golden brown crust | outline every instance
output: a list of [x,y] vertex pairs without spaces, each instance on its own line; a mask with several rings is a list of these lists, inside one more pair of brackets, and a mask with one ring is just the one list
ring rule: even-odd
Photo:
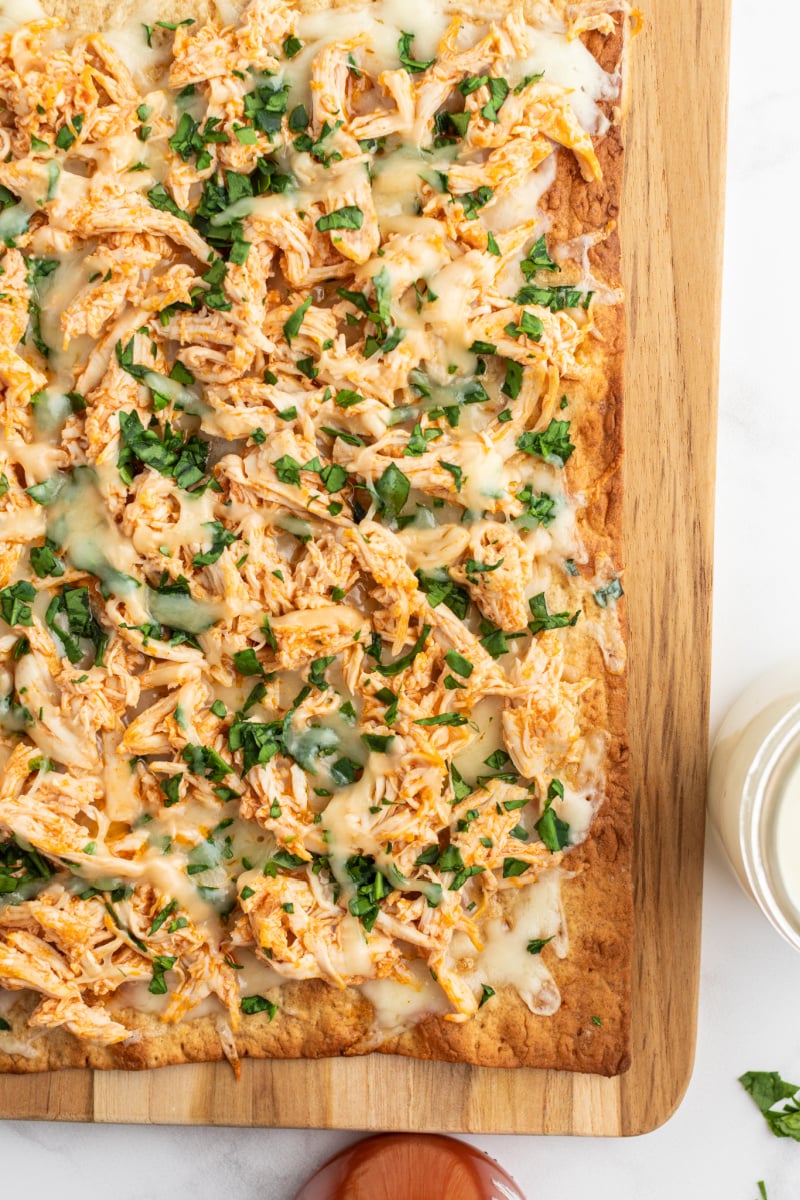
[[[632,822],[627,767],[625,670],[610,672],[591,630],[577,628],[570,646],[581,672],[601,681],[583,697],[582,724],[606,729],[610,737],[605,799],[586,842],[570,853],[564,865],[574,874],[562,892],[571,947],[564,960],[547,953],[547,963],[562,994],[561,1006],[553,1016],[535,1016],[512,988],[506,988],[472,1020],[459,1024],[434,1015],[378,1046],[380,1052],[488,1066],[525,1066],[615,1075],[626,1070],[630,1062],[630,980],[633,921],[631,871]],[[577,449],[567,468],[571,490],[586,496],[579,527],[589,560],[580,568],[587,580],[595,576],[598,561],[610,560],[616,573],[622,572],[622,502],[624,313],[622,303],[597,306],[598,334],[592,372],[586,381],[569,389],[571,412],[581,414],[573,429]],[[244,1018],[234,1037],[240,1057],[316,1057],[361,1054],[374,1049],[372,1005],[355,989],[340,990],[319,981],[283,985],[279,1010],[272,1021],[266,1013]],[[59,1029],[26,1040],[26,1054],[0,1053],[0,1071],[20,1073],[70,1067],[141,1069],[180,1063],[220,1060],[224,1053],[213,1015],[166,1026],[153,1014],[116,1009],[141,1038],[111,1047],[92,1046]],[[614,124],[596,148],[603,170],[602,182],[586,184],[572,156],[559,154],[557,178],[543,202],[552,219],[552,237],[556,243],[606,231],[588,252],[593,275],[611,289],[620,286],[619,241],[616,228],[623,163],[623,145],[619,127]],[[614,37],[587,34],[584,41],[607,70],[621,61],[621,21]],[[20,1038],[36,998],[26,992],[4,1017]],[[80,26],[104,17],[118,6],[97,0],[93,6],[80,5]],[[77,11],[73,0],[49,0],[47,11],[68,18]],[[624,634],[625,599],[615,609]]]

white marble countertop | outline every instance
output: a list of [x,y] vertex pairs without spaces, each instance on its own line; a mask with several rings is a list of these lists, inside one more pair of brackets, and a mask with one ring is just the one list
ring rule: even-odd
[[[794,544],[800,523],[800,406],[784,348],[795,349],[798,338],[793,279],[800,278],[800,244],[786,233],[795,228],[800,170],[800,83],[795,56],[800,37],[800,7],[795,0],[770,0],[774,19],[764,21],[765,0],[733,0],[734,16],[718,468],[712,728],[744,686],[765,669],[800,653],[800,623],[784,613],[800,589],[800,557]],[[593,1200],[676,1200],[757,1200],[757,1180],[764,1179],[770,1200],[796,1200],[800,1192],[800,1146],[774,1137],[735,1080],[745,1069],[779,1070],[787,1078],[800,1079],[799,958],[769,926],[739,889],[712,834],[707,847],[698,1043],[694,1075],[683,1103],[665,1127],[641,1138],[622,1140],[481,1136],[468,1139],[498,1158],[533,1198],[557,1182],[559,1196],[578,1197],[590,1180]],[[6,1123],[0,1126],[1,1194],[82,1198],[96,1186],[116,1200],[218,1200],[289,1200],[305,1174],[356,1135],[293,1131],[108,1127]]]

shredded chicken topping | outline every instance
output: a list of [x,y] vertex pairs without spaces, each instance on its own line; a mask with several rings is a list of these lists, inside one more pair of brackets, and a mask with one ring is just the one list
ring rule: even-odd
[[591,683],[564,665],[579,605],[568,571],[581,549],[564,467],[573,450],[569,382],[580,377],[594,328],[592,291],[559,283],[559,254],[536,202],[552,180],[558,150],[574,155],[587,181],[601,175],[592,139],[570,88],[529,65],[541,34],[515,10],[500,19],[434,16],[443,34],[434,53],[372,8],[359,35],[337,34],[342,14],[303,17],[281,0],[252,0],[239,24],[141,28],[142,60],[130,64],[101,35],[72,39],[57,20],[36,20],[0,38],[0,539],[0,754],[0,987],[40,994],[30,1022],[110,1045],[131,1035],[111,1001],[119,988],[142,980],[172,1022],[215,996],[236,1028],[242,1012],[275,1011],[275,1002],[241,994],[236,968],[248,952],[282,978],[354,986],[371,979],[411,980],[409,962],[422,959],[447,997],[452,1019],[468,1019],[491,994],[454,945],[482,952],[482,919],[511,891],[558,867],[602,792],[600,773],[587,777],[578,699]]

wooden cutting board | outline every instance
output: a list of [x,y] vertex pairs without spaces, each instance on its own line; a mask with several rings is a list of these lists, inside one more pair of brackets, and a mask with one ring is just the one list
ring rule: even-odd
[[24,1077],[0,1076],[0,1117],[98,1121],[612,1135],[642,1134],[667,1120],[688,1085],[694,1053],[699,966],[710,641],[710,612],[729,13],[729,0],[644,0],[644,30],[633,44],[633,105],[627,135],[628,161],[622,231],[626,257],[630,349],[627,374],[627,593],[630,624],[630,744],[636,830],[636,930],[632,1068],[621,1080],[530,1070],[502,1071],[372,1056],[366,1059],[244,1063],[238,1085],[228,1065],[185,1066],[140,1073],[72,1071]]

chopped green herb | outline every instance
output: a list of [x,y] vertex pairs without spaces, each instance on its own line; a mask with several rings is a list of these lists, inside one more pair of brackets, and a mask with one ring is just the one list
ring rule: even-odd
[[446,462],[439,459],[439,465],[451,474],[454,480],[456,493],[460,493],[462,488],[463,478],[463,469],[457,465]]
[[433,726],[462,726],[468,723],[468,718],[462,714],[451,712],[445,712],[429,717],[415,720],[415,724],[426,727]]
[[423,61],[414,59],[410,57],[412,44],[415,38],[414,33],[403,32],[398,42],[398,54],[400,63],[409,73],[414,74],[422,73],[431,67],[436,62],[435,58],[430,60]]
[[529,600],[529,606],[533,615],[533,620],[528,623],[528,628],[534,635],[543,631],[574,626],[577,622],[580,610],[571,615],[567,612],[549,614],[547,607],[545,593],[540,593]]
[[494,194],[493,189],[485,185],[482,185],[474,191],[463,194],[456,198],[461,204],[464,211],[464,215],[467,220],[473,220],[477,219],[479,211],[488,204]]
[[173,967],[176,961],[176,957],[168,955],[155,955],[152,961],[153,974],[152,979],[148,987],[148,991],[152,994],[157,995],[162,995],[167,993],[167,986],[165,978],[165,973]]
[[316,228],[322,232],[333,230],[361,230],[363,223],[363,212],[358,206],[348,205],[320,217],[316,222]]
[[20,581],[0,591],[0,610],[3,619],[8,625],[30,627],[34,625],[31,604],[35,600],[37,593],[33,585],[26,581]]
[[570,421],[551,420],[546,430],[537,432],[529,431],[522,434],[516,441],[517,448],[528,454],[535,455],[558,467],[563,467],[576,447],[569,441]]
[[431,626],[424,624],[421,633],[410,650],[391,664],[387,665],[377,664],[375,669],[385,677],[393,677],[403,672],[413,661],[426,643],[431,631]]
[[445,660],[452,670],[465,678],[469,678],[474,670],[473,664],[456,650],[452,649],[445,653]]
[[293,339],[298,336],[305,316],[312,302],[312,297],[310,294],[306,299],[291,315],[283,325],[283,330],[287,343],[291,345]]
[[237,671],[241,674],[246,676],[259,675],[264,675],[264,670],[262,665],[259,661],[253,648],[249,648],[233,654],[233,661]]
[[498,113],[509,93],[509,85],[505,79],[490,77],[486,82],[490,95],[490,99],[481,109],[481,114],[484,118],[493,123],[498,123],[499,119]]
[[624,594],[619,578],[613,577],[608,584],[593,593],[594,600],[600,608],[612,607],[616,604],[617,600],[622,597]]
[[148,937],[156,933],[177,908],[178,904],[177,899],[173,899],[157,913],[152,923],[148,932]]
[[367,747],[371,750],[380,753],[387,753],[391,746],[394,740],[394,735],[383,735],[367,733],[362,733],[361,737]]
[[189,220],[188,215],[182,210],[178,206],[174,200],[167,191],[163,184],[158,183],[146,193],[148,199],[153,207],[161,211],[165,211],[178,218],[185,221]]
[[569,824],[558,817],[551,807],[553,800],[564,796],[564,790],[561,781],[554,778],[549,785],[545,805],[541,816],[534,826],[541,840],[550,851],[554,853],[564,848],[569,843]]
[[209,550],[195,554],[192,560],[194,567],[199,568],[211,565],[217,561],[226,547],[232,544],[236,539],[236,534],[229,530],[219,521],[206,522],[204,527],[210,531],[212,536],[212,544]]
[[[739,1081],[758,1107],[765,1119],[772,1133],[777,1137],[788,1137],[800,1142],[800,1086],[783,1080],[778,1072],[756,1072],[750,1071],[739,1077]],[[788,1101],[780,1110],[774,1107],[782,1100]]]
[[556,501],[549,495],[545,493],[536,494],[531,484],[526,484],[517,495],[517,500],[525,506],[524,511],[514,520],[517,526],[527,531],[533,530],[539,525],[546,527],[552,523],[556,515]]
[[55,138],[55,145],[60,149],[67,151],[73,146],[82,129],[85,119],[85,114],[81,113],[75,115],[69,123],[65,123],[58,131]]
[[555,935],[545,938],[535,938],[530,940],[527,945],[527,951],[532,955],[539,955],[547,944],[552,941]]
[[523,376],[523,369],[521,364],[511,359],[505,359],[505,378],[502,386],[501,391],[512,400],[515,400],[519,395],[521,389]]
[[242,997],[241,1002],[241,1010],[246,1015],[255,1015],[264,1012],[268,1013],[268,1018],[270,1022],[273,1020],[278,1010],[278,1006],[273,1002],[258,994]]
[[410,487],[410,483],[407,477],[395,464],[391,463],[376,482],[375,490],[380,501],[383,512],[390,524],[396,522],[408,498]]

